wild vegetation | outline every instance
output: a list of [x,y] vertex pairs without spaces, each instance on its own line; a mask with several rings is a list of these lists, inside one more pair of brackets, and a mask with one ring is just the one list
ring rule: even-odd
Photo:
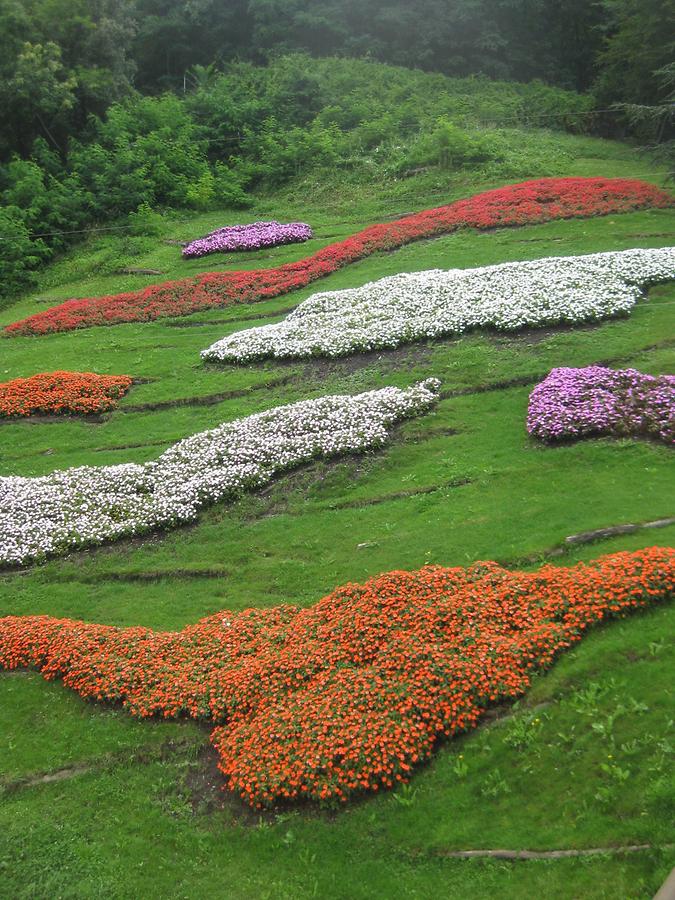
[[[224,205],[248,206],[254,197],[302,174],[341,170],[344,181],[405,176],[422,167],[478,169],[501,181],[545,174],[565,174],[556,136],[564,132],[632,137],[661,151],[665,169],[671,164],[673,70],[669,37],[675,24],[669,0],[606,0],[596,3],[548,0],[423,0],[368,3],[250,0],[220,4],[165,0],[2,0],[0,7],[0,114],[4,123],[0,143],[0,300],[35,284],[35,270],[94,227],[146,234],[157,228],[157,209],[215,209]],[[549,128],[551,133],[523,143],[517,129],[525,125]]]

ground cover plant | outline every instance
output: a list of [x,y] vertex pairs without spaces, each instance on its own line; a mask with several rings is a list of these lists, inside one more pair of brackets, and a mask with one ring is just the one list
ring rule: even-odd
[[650,376],[633,369],[615,370],[598,365],[584,368],[555,368],[531,393],[528,406],[527,427],[529,433],[540,440],[550,442],[593,435],[653,437],[671,445],[675,439],[675,376]]
[[125,375],[114,376],[85,372],[54,371],[41,373],[25,378],[17,378],[0,384],[0,417],[29,416],[36,413],[55,414],[73,413],[86,414],[106,412],[116,408],[117,402],[131,387],[133,379]]
[[120,702],[136,716],[189,716],[218,724],[211,736],[229,787],[255,807],[289,799],[344,800],[360,792],[387,789],[409,781],[414,766],[430,757],[440,736],[451,736],[473,727],[491,704],[520,696],[529,686],[533,672],[549,667],[556,656],[599,622],[671,598],[675,584],[675,549],[653,548],[603,557],[592,564],[565,568],[546,566],[533,573],[510,572],[492,563],[477,563],[469,569],[430,567],[411,573],[393,571],[361,585],[347,584],[308,608],[280,607],[219,612],[179,632],[153,632],[144,628],[122,629],[42,616],[0,618],[0,667],[35,666],[48,678],[63,677],[65,684],[85,698]]
[[634,180],[598,178],[561,178],[529,181],[483,193],[392,222],[373,225],[341,242],[327,246],[303,260],[260,271],[212,272],[190,279],[156,285],[138,291],[96,298],[74,299],[6,326],[6,334],[42,334],[93,326],[185,315],[204,309],[260,301],[300,288],[345,266],[379,251],[392,250],[414,241],[449,233],[461,227],[482,229],[530,224],[558,219],[603,215],[639,209],[666,207],[673,203],[670,195],[650,184]]
[[[50,368],[140,372],[145,377],[104,421],[69,418],[3,423],[0,474],[33,477],[74,466],[146,463],[185,436],[280,405],[329,394],[352,394],[439,377],[443,386],[432,412],[401,424],[386,447],[372,454],[317,461],[229,504],[207,509],[191,527],[59,556],[29,568],[0,572],[0,616],[44,616],[169,632],[221,611],[312,604],[339,584],[364,582],[380,573],[431,565],[467,566],[475,559],[496,559],[509,570],[537,568],[554,550],[556,566],[675,541],[675,526],[640,528],[671,515],[672,453],[659,442],[594,440],[541,446],[528,438],[524,425],[530,392],[554,367],[602,364],[653,374],[672,371],[672,318],[675,284],[654,285],[629,316],[583,326],[499,334],[479,333],[345,359],[266,362],[253,366],[203,365],[198,352],[229,333],[279,319],[310,294],[313,286],[254,306],[209,309],[190,317],[1,342],[4,378]],[[541,675],[514,709],[495,708],[473,731],[442,744],[409,785],[376,792],[331,814],[314,813],[309,805],[258,814],[224,795],[207,732],[193,720],[135,719],[115,704],[87,703],[60,683],[23,669],[0,672],[0,866],[4,889],[13,896],[135,897],[342,898],[449,896],[481,900],[488,896],[650,900],[672,867],[669,832],[674,606],[660,604],[593,630]],[[327,277],[324,290],[354,288],[389,275],[454,266],[465,268],[550,257],[673,245],[673,210],[664,208],[481,232],[464,230],[362,260]],[[430,172],[395,182],[345,181],[343,172],[274,192],[254,218],[304,219],[316,226],[315,243],[264,250],[223,269],[283,264],[378,220],[498,186],[495,176]],[[3,325],[68,297],[119,293],[157,278],[119,273],[120,265],[160,269],[171,279],[198,267],[160,239],[182,240],[236,219],[232,209],[194,214],[188,223],[165,215],[157,239],[101,233],[42,273],[37,290],[0,314]],[[618,143],[552,135],[558,171],[581,176],[651,177],[650,161]],[[610,848],[598,857],[520,861],[452,859],[452,850],[499,848],[540,850]],[[632,531],[588,545],[565,543],[566,535],[632,522]]]
[[245,251],[253,251],[285,244],[308,241],[313,235],[312,229],[304,223],[294,223],[282,224],[275,221],[261,222],[251,224],[228,226],[217,229],[204,237],[189,242],[182,250],[183,258],[198,258],[216,252]]
[[481,328],[509,331],[562,323],[577,324],[629,313],[647,285],[675,278],[675,247],[652,250],[633,250],[576,257],[561,257],[466,270],[436,270],[396,275],[350,290],[315,294],[290,313],[282,322],[240,331],[217,342],[201,353],[204,360],[240,362],[267,357],[298,358],[317,356],[335,357],[377,349],[388,349],[423,339],[458,334]]
[[0,477],[0,565],[25,563],[52,553],[192,521],[203,507],[261,486],[280,473],[314,459],[381,447],[390,437],[388,428],[396,422],[429,409],[436,398],[439,381],[428,380],[405,391],[392,387],[351,396],[329,396],[271,409],[191,436],[177,443],[154,460],[141,465],[91,466],[59,470],[38,478]]

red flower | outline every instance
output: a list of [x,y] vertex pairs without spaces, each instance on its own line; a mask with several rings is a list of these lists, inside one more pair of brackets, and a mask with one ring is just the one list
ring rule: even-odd
[[203,309],[255,302],[277,296],[304,286],[340,268],[379,251],[395,249],[413,241],[449,233],[463,226],[481,229],[539,223],[555,219],[591,216],[672,205],[674,199],[653,185],[636,180],[593,178],[551,178],[526,182],[490,191],[390,223],[376,224],[343,241],[333,244],[302,260],[267,270],[207,273],[193,278],[159,284],[136,291],[96,298],[74,299],[6,326],[7,334],[41,334],[94,326],[186,315]]

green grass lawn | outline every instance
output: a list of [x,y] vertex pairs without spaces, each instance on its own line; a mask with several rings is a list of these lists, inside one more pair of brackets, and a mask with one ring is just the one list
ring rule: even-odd
[[[547,449],[528,440],[524,424],[529,389],[554,366],[606,363],[653,373],[672,371],[675,284],[658,286],[625,318],[590,327],[513,335],[479,334],[331,362],[203,366],[198,351],[229,332],[273,319],[315,291],[354,286],[396,272],[673,244],[675,211],[661,210],[482,233],[465,231],[369,258],[334,274],[320,284],[265,303],[206,312],[187,318],[0,341],[0,380],[59,368],[125,374],[148,380],[133,387],[116,412],[95,422],[73,419],[0,423],[0,474],[35,475],[66,466],[149,460],[181,437],[274,405],[333,392],[354,392],[436,376],[443,381],[442,398],[432,413],[404,424],[383,451],[305,467],[230,505],[214,506],[192,527],[81,552],[0,576],[0,615],[44,613],[106,623],[174,629],[222,608],[312,603],[337,585],[396,568],[542,557],[573,532],[672,516],[672,453],[653,442],[598,440]],[[0,896],[15,898],[305,898],[649,898],[672,867],[672,786],[667,752],[673,717],[672,679],[674,607],[664,606],[596,631],[542,676],[519,706],[442,748],[406,789],[332,812],[303,808],[257,816],[220,794],[206,731],[189,722],[137,722],[118,710],[91,705],[34,673],[0,673]],[[94,237],[44,272],[38,291],[1,312],[2,324],[44,308],[49,300],[114,292],[161,279],[113,275],[119,265],[160,268],[165,278],[212,269],[268,266],[300,257],[384,215],[416,210],[493,185],[426,175],[407,184],[300,194],[263,198],[249,217],[301,218],[318,225],[316,242],[223,261],[215,257],[188,263],[159,238]],[[450,859],[443,851],[477,848],[544,849],[606,847],[645,843],[654,848],[637,854],[526,862]],[[582,140],[566,175],[649,175],[649,162],[618,145]],[[673,543],[674,525],[577,548],[558,561],[563,565],[614,550]],[[166,218],[164,238],[192,238],[234,217],[225,210],[180,222]]]

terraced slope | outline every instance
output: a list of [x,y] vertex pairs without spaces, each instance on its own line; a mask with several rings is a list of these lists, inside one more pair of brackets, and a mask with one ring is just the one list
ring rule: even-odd
[[[400,426],[390,447],[365,456],[315,463],[176,532],[80,553],[0,576],[0,613],[65,616],[110,624],[176,629],[220,609],[310,603],[339,584],[428,563],[463,565],[490,557],[512,566],[533,564],[549,555],[563,563],[621,549],[674,543],[675,526],[641,529],[589,546],[564,544],[566,536],[614,525],[649,523],[671,516],[672,456],[666,447],[641,441],[600,439],[548,449],[527,438],[525,422],[529,390],[555,366],[586,366],[600,362],[650,373],[672,370],[674,284],[656,286],[630,317],[587,327],[530,331],[507,336],[482,334],[338,360],[205,366],[198,351],[232,330],[269,321],[311,293],[311,288],[248,308],[219,310],[181,319],[1,341],[4,379],[55,370],[125,372],[139,379],[115,411],[90,421],[38,419],[0,424],[0,473],[34,475],[73,465],[145,462],[185,435],[279,404],[330,393],[351,393],[438,376],[444,384],[436,411]],[[408,788],[363,803],[337,815],[290,808],[261,818],[221,794],[207,734],[192,723],[134,722],[115,709],[90,706],[35,674],[0,674],[0,770],[0,859],[4,886],[12,896],[143,897],[371,897],[444,896],[651,897],[668,870],[668,732],[673,700],[667,688],[675,610],[667,606],[600,630],[537,681],[521,708],[501,711],[482,730],[448,744]],[[665,209],[477,234],[462,232],[369,258],[323,280],[322,290],[352,287],[398,272],[673,244],[675,213]],[[650,845],[636,852],[513,863],[454,859],[452,851],[483,848],[550,850]],[[47,288],[52,298],[112,290],[109,278]],[[45,307],[37,295],[2,312],[3,324]],[[621,165],[596,160],[594,174],[623,174]],[[275,262],[293,259],[294,247],[273,252]]]

